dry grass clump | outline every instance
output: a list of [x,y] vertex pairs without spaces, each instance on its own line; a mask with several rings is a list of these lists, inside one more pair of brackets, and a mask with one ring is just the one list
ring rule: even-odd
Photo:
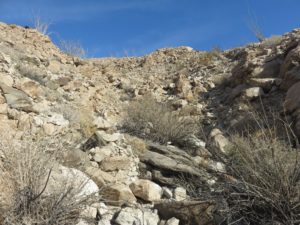
[[130,133],[140,137],[145,137],[158,142],[165,143],[170,141],[174,143],[178,143],[182,140],[190,135],[195,134],[198,130],[198,120],[188,115],[182,114],[180,110],[174,111],[172,109],[167,103],[163,103],[157,102],[153,96],[149,95],[145,95],[145,96],[138,100],[130,103],[126,110],[126,117],[123,125],[126,130]]
[[199,58],[198,63],[202,65],[209,65],[215,58],[219,58],[222,52],[222,51],[219,47],[215,47],[210,51],[204,52]]
[[79,196],[78,193],[81,193],[83,186],[79,185],[75,187],[67,183],[49,192],[48,188],[48,184],[55,158],[55,153],[61,147],[56,143],[52,143],[49,141],[37,140],[37,142],[26,140],[19,142],[14,141],[7,143],[1,139],[0,150],[1,155],[0,164],[0,225],[72,225],[76,223],[80,216],[80,212],[86,207],[88,201],[91,199],[90,196]]
[[86,52],[85,50],[79,42],[73,41],[60,40],[59,47],[62,51],[68,55],[76,57],[82,58],[86,57]]
[[51,23],[43,21],[39,15],[35,15],[37,16],[34,16],[33,21],[34,28],[39,32],[44,35],[49,35],[48,31],[50,24]]
[[97,126],[93,123],[94,119],[93,114],[93,109],[90,107],[79,105],[58,104],[57,106],[53,108],[54,113],[55,112],[63,115],[63,117],[69,121],[71,126],[75,128],[80,132],[82,140],[83,139],[90,138],[97,130]]
[[264,132],[258,139],[256,136],[234,136],[232,139],[232,144],[229,149],[230,155],[227,163],[229,171],[238,181],[229,183],[227,201],[229,205],[230,224],[248,224],[263,225],[270,224],[295,225],[300,223],[300,172],[299,149],[292,148],[290,144],[287,144],[278,138]]
[[50,24],[51,23],[42,20],[40,16],[36,15],[33,20],[33,25],[36,30],[42,34],[47,35],[49,35],[48,31]]
[[138,155],[144,154],[148,149],[147,150],[147,145],[144,140],[134,136],[128,135],[124,136],[126,137],[127,143],[131,146],[134,153]]
[[261,45],[264,47],[271,48],[269,47],[274,47],[278,45],[282,42],[283,38],[283,36],[278,35],[274,35],[270,37],[265,39],[261,42]]
[[80,130],[82,134],[85,138],[90,138],[97,130],[97,128],[94,123],[93,124],[94,119],[91,113],[92,111],[93,110],[81,109],[78,112],[79,118]]

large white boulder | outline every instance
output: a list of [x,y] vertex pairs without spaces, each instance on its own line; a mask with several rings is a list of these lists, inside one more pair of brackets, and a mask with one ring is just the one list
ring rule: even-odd
[[61,191],[66,190],[71,187],[73,188],[75,194],[74,197],[81,198],[90,195],[99,193],[99,189],[96,183],[87,176],[86,174],[79,170],[72,168],[68,168],[61,165],[58,165],[52,170],[46,190],[46,193],[54,193],[58,191]]

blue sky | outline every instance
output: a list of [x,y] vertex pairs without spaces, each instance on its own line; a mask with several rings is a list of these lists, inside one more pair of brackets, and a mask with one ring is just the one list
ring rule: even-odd
[[43,20],[51,23],[49,29],[52,39],[56,44],[61,40],[69,40],[79,42],[87,51],[89,57],[122,56],[126,55],[135,56],[147,54],[159,48],[165,47],[190,46],[198,50],[209,50],[217,46],[224,49],[240,46],[257,40],[248,25],[254,23],[258,24],[265,36],[282,34],[300,26],[300,0],[0,0],[0,21],[7,23],[14,23],[20,25],[32,25],[33,18],[38,15]]

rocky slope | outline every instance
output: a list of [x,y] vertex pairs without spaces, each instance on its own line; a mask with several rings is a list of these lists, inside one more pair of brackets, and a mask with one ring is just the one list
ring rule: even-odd
[[[0,131],[2,138],[18,140],[27,134],[58,138],[64,145],[62,166],[57,167],[51,178],[68,176],[70,168],[80,170],[94,182],[88,188],[101,188],[102,202],[89,206],[88,215],[94,220],[93,224],[105,225],[170,224],[217,224],[224,219],[218,212],[224,206],[217,193],[223,180],[229,178],[223,175],[225,167],[213,154],[217,152],[224,152],[229,141],[226,137],[227,131],[238,131],[251,123],[249,117],[250,105],[256,110],[271,116],[271,111],[285,114],[296,134],[300,135],[299,99],[300,75],[300,30],[295,30],[280,37],[273,37],[262,42],[226,51],[199,52],[187,47],[158,50],[146,56],[138,57],[92,59],[81,59],[64,54],[50,40],[33,29],[27,29],[14,25],[0,24],[0,118],[1,122]],[[191,115],[203,117],[203,141],[195,136],[188,148],[193,149],[193,153],[172,145],[162,145],[131,136],[119,128],[124,115],[124,106],[148,93],[152,93],[158,101],[171,103],[175,109],[187,109]],[[192,192],[184,183],[189,183],[194,187]],[[85,220],[79,224],[88,224]]]

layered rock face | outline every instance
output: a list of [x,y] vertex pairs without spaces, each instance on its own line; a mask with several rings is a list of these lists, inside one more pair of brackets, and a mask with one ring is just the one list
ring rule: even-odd
[[[214,214],[220,203],[216,200],[195,200],[193,195],[205,197],[207,193],[217,191],[220,185],[220,175],[225,171],[225,167],[214,155],[217,151],[226,155],[226,146],[230,144],[224,132],[226,130],[238,130],[249,121],[249,101],[259,111],[264,111],[267,115],[270,109],[286,115],[296,134],[300,136],[299,92],[300,82],[300,30],[294,30],[281,37],[222,52],[217,50],[210,52],[196,51],[188,47],[182,47],[171,49],[161,49],[142,57],[87,59],[81,59],[62,53],[50,40],[33,29],[27,29],[14,25],[0,24],[0,134],[3,139],[20,140],[26,135],[57,138],[65,144],[62,158],[52,176],[59,184],[59,179],[87,177],[91,179],[84,188],[83,193],[94,190],[102,196],[102,201],[90,206],[88,216],[100,225],[175,224],[217,224]],[[202,116],[206,138],[202,140],[194,136],[186,140],[182,146],[174,146],[172,142],[164,145],[136,138],[126,134],[119,126],[124,116],[124,108],[132,101],[150,93],[160,102],[170,102],[174,110],[184,109],[194,116]],[[184,187],[185,177],[194,187],[194,193]],[[87,224],[90,222],[82,220],[78,224]],[[51,181],[51,187],[57,183]]]

